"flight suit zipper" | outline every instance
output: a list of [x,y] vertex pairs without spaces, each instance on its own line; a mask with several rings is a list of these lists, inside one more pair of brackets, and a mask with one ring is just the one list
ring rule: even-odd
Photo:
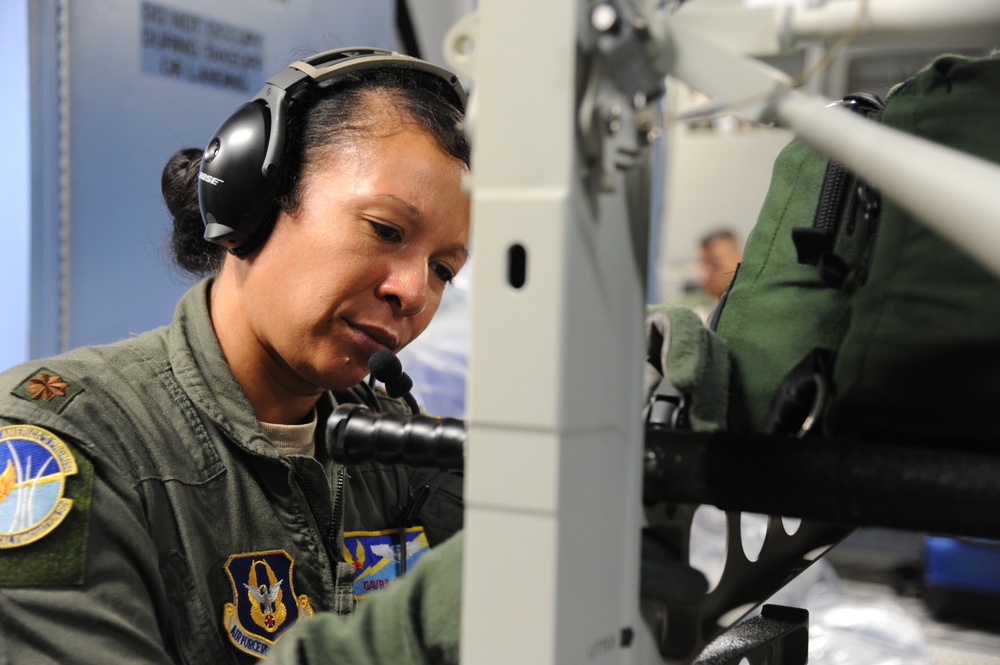
[[341,520],[343,509],[343,495],[346,482],[346,470],[344,466],[339,466],[336,471],[336,481],[334,489],[333,501],[332,520],[331,528],[335,530],[339,529],[339,525]]

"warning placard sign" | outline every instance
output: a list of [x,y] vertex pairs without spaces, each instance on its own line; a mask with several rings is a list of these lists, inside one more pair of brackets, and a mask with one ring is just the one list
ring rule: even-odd
[[263,85],[263,37],[261,33],[238,27],[158,4],[143,1],[141,15],[142,68],[144,73],[246,93],[255,92]]

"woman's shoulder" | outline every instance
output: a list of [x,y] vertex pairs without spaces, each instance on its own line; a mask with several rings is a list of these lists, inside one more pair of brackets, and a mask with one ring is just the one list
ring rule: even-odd
[[0,401],[10,397],[19,398],[48,411],[62,412],[74,400],[86,393],[98,394],[103,397],[109,397],[135,383],[145,384],[168,363],[165,329],[159,329],[110,344],[81,347],[65,353],[37,360],[30,360],[0,372]]
[[71,442],[89,457],[106,461],[127,475],[155,478],[165,464],[190,474],[194,466],[185,451],[178,451],[177,456],[188,460],[187,464],[170,464],[160,440],[176,441],[184,448],[188,442],[205,440],[204,428],[172,374],[165,329],[158,329],[113,344],[84,347],[62,354],[21,364],[0,373],[0,423],[24,423],[44,428]]

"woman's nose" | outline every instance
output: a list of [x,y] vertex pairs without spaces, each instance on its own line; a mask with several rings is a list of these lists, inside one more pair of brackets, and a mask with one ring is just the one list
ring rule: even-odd
[[403,316],[411,316],[421,313],[427,307],[429,294],[428,282],[429,270],[425,262],[421,265],[408,265],[395,270],[383,281],[379,288],[381,296],[393,304]]

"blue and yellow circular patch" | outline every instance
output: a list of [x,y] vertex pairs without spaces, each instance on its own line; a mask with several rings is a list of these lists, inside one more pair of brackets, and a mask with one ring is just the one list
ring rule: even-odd
[[66,478],[77,473],[77,464],[71,452],[64,442],[47,430],[32,425],[13,425],[0,428],[0,549],[20,547],[39,540],[58,526],[68,514],[74,501],[64,497]]

